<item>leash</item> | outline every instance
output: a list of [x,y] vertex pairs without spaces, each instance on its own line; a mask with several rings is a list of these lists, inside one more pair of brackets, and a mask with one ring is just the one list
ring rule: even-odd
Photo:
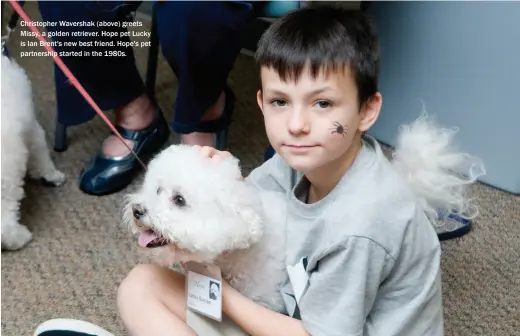
[[[138,161],[146,172],[147,168],[145,164],[130,146],[126,143],[124,139],[114,126],[95,102],[64,63],[63,62],[56,51],[51,47],[47,41],[41,34],[39,30],[35,27],[33,22],[19,4],[14,0],[8,0],[16,12],[16,17],[14,14],[9,23],[7,38],[14,27],[19,17],[28,23],[29,28],[33,31],[38,39],[43,42],[45,49],[49,52],[55,63],[63,72],[69,80],[72,85],[79,91],[89,104],[127,148]],[[5,40],[1,42],[4,44]]]

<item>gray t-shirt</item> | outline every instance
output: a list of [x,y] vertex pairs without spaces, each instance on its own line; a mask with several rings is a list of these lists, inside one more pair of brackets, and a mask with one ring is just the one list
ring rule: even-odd
[[378,336],[434,336],[443,335],[443,311],[442,306],[440,261],[441,249],[436,233],[404,179],[396,172],[376,141],[368,136],[364,136],[361,150],[351,167],[338,184],[325,198],[314,204],[306,204],[309,182],[302,174],[294,172],[280,156],[276,155],[250,174],[247,180],[264,189],[285,193],[288,201],[286,258],[289,280],[281,289],[290,315],[301,320],[307,331],[314,336],[347,336],[351,335]]

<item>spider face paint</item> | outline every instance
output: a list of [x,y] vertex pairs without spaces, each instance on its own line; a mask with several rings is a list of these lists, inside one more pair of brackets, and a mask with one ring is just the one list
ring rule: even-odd
[[337,133],[343,137],[347,135],[348,127],[348,125],[343,125],[338,122],[334,122],[333,125],[334,126],[328,129],[331,131],[331,134]]

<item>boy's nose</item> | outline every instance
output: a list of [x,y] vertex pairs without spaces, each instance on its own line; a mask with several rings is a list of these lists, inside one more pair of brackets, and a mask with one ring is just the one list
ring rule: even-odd
[[296,135],[304,133],[309,133],[310,127],[310,122],[309,118],[305,112],[306,111],[299,110],[295,110],[291,115],[288,125],[289,132],[294,135]]

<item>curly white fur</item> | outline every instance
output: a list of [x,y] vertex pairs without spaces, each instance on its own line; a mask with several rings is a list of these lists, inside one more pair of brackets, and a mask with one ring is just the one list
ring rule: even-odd
[[[161,263],[168,265],[190,261],[205,263],[213,263],[220,266],[223,277],[236,289],[251,299],[275,311],[284,311],[284,306],[279,291],[280,283],[286,278],[284,254],[285,234],[285,203],[282,195],[262,191],[247,182],[240,181],[242,175],[236,158],[228,158],[218,163],[200,155],[199,149],[184,145],[172,145],[157,155],[150,163],[141,189],[135,194],[128,196],[123,216],[124,222],[130,226],[134,233],[141,233],[153,228],[157,236],[162,236],[168,241],[168,245],[151,249],[160,252]],[[182,196],[185,203],[181,205],[176,204],[174,200],[175,196]],[[135,218],[133,211],[137,207],[142,214]]]
[[51,159],[49,150],[47,146],[44,131],[35,116],[30,82],[23,69],[14,61],[2,54],[1,63],[1,136],[1,249],[15,250],[24,247],[32,238],[31,232],[23,225],[19,223],[20,215],[20,202],[24,195],[24,180],[26,173],[32,178],[45,180],[54,185],[61,185],[65,180],[65,175],[57,170]]
[[424,113],[421,117],[409,125],[403,125],[400,130],[395,150],[393,154],[393,166],[404,176],[418,196],[424,210],[434,225],[438,226],[442,225],[445,218],[439,216],[442,214],[447,215],[453,213],[470,220],[478,215],[478,207],[469,196],[467,186],[473,183],[480,177],[485,174],[485,168],[481,160],[468,154],[457,151],[454,147],[452,142],[458,128],[449,129],[438,126],[434,119]]

